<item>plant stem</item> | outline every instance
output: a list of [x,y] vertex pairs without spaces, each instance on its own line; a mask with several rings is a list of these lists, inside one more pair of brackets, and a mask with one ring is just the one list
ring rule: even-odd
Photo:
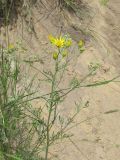
[[54,95],[55,87],[56,77],[58,69],[58,61],[57,59],[55,66],[55,72],[53,76],[52,84],[51,88],[50,101],[51,99],[50,105],[48,118],[47,123],[47,137],[46,142],[47,140],[46,145],[45,160],[48,160],[48,155],[49,147],[50,141],[49,143],[50,139],[50,121],[52,110],[54,103]]

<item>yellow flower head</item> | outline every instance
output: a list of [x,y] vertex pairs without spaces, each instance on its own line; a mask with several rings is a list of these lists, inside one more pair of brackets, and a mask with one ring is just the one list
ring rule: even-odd
[[83,53],[85,50],[85,44],[84,40],[80,40],[78,44],[79,49],[80,53]]
[[11,50],[15,48],[13,44],[9,44],[8,49]]
[[65,47],[64,46],[65,39],[60,36],[59,38],[55,39],[55,40],[54,44],[59,48]]
[[56,38],[51,35],[50,34],[49,39],[51,43],[59,48],[65,47],[64,46],[65,39],[64,38],[60,36],[59,38]]
[[84,40],[80,40],[78,44],[79,49],[80,48],[84,47],[85,43]]
[[58,59],[58,53],[56,52],[53,53],[53,58],[54,60]]

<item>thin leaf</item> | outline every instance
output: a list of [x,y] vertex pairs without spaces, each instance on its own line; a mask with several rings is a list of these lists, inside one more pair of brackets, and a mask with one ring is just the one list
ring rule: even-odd
[[105,112],[104,113],[104,114],[108,114],[118,112],[120,111],[117,109],[113,110],[112,110]]

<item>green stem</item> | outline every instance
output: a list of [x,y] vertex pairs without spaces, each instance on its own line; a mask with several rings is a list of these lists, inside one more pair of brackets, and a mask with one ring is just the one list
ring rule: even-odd
[[51,100],[50,105],[48,118],[47,123],[47,136],[46,149],[45,156],[45,160],[48,160],[48,155],[50,140],[50,121],[52,110],[54,103],[54,95],[55,87],[56,77],[58,69],[58,61],[56,61],[55,68],[55,72],[53,77],[51,89],[50,100]]

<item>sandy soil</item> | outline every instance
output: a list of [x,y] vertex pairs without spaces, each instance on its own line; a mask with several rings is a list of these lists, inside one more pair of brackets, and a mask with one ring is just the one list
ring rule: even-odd
[[[36,67],[42,68],[46,69],[52,66],[53,61],[48,55],[50,46],[47,38],[50,33],[54,34],[54,35],[60,32],[62,25],[62,33],[69,33],[73,39],[75,44],[81,38],[85,38],[86,42],[86,51],[78,57],[79,56],[74,57],[68,69],[68,75],[64,82],[69,81],[70,77],[75,74],[79,77],[83,77],[84,75],[88,73],[88,66],[91,62],[96,63],[96,62],[101,64],[100,69],[93,79],[93,80],[104,79],[110,79],[115,76],[120,74],[120,14],[119,7],[120,9],[120,4],[119,0],[110,1],[107,6],[101,6],[99,2],[95,0],[89,0],[88,8],[90,9],[91,17],[88,17],[89,13],[83,18],[86,20],[80,21],[74,14],[70,14],[66,11],[64,11],[64,14],[60,14],[57,9],[53,10],[49,16],[50,11],[46,9],[46,13],[44,9],[41,14],[38,10],[34,9],[34,17],[33,21],[35,34],[31,34],[24,25],[23,32],[21,30],[23,26],[21,23],[14,28],[10,33],[10,38],[13,42],[16,36],[19,39],[23,38],[22,40],[24,44],[28,48],[28,52],[23,56],[25,60],[29,57],[41,56],[40,57],[44,63],[35,63]],[[76,123],[81,123],[69,131],[75,134],[74,135],[69,142],[63,143],[56,147],[54,153],[57,154],[60,160],[120,160],[120,85],[117,81],[108,85],[90,88],[86,88],[78,89],[68,96],[66,100],[62,106],[61,105],[62,114],[65,115],[74,111],[74,102],[82,100],[82,104],[88,103],[87,107],[82,109],[80,113],[76,119]],[[90,37],[83,35],[79,28],[84,25],[81,23],[87,23],[86,31],[90,30],[92,34],[96,37],[96,40],[90,39]],[[31,78],[34,74],[34,70],[29,71]],[[42,87],[44,93],[48,89],[46,88]],[[76,49],[73,51],[78,52],[78,50]],[[85,1],[88,3],[88,0]]]

